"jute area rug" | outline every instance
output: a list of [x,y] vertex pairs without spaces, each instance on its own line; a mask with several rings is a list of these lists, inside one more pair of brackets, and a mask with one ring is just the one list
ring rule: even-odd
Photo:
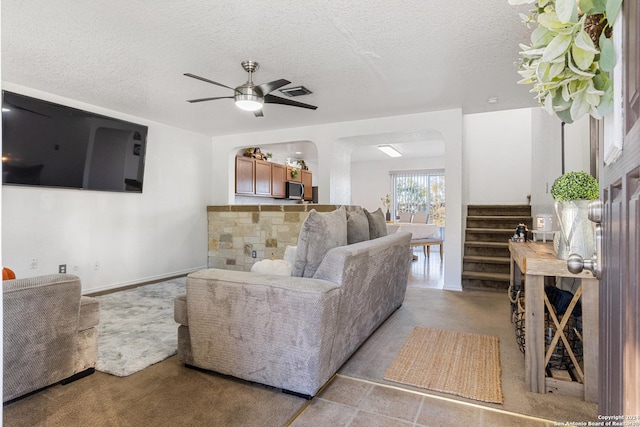
[[179,278],[95,297],[100,302],[100,321],[98,331],[98,358],[95,370],[122,377],[130,375],[177,353],[177,324],[173,318],[174,296],[186,293],[186,278]]
[[477,334],[463,333],[417,326],[406,341],[393,363],[388,369],[384,377],[387,380],[422,388],[451,394],[490,403],[503,403],[499,349],[499,341],[497,337]]

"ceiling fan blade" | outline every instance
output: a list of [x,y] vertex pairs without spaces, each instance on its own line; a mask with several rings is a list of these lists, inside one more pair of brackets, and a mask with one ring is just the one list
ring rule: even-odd
[[258,111],[254,111],[254,113],[255,117],[264,117],[262,110],[256,110]]
[[194,103],[206,101],[222,99],[234,99],[234,97],[232,96],[227,96],[225,97],[212,97],[204,98],[189,100],[186,102]]
[[233,90],[235,93],[236,89],[220,83],[201,77],[190,73],[184,73],[185,76],[189,77],[206,82],[212,84],[226,88]]
[[299,102],[288,99],[283,98],[272,95],[267,95],[263,98],[265,103],[270,103],[286,105],[304,108],[315,110],[318,108],[312,105]]
[[290,81],[283,79],[272,81],[272,82],[265,83],[255,86],[254,90],[255,89],[259,90],[262,95],[264,96],[275,90],[280,88],[291,83]]

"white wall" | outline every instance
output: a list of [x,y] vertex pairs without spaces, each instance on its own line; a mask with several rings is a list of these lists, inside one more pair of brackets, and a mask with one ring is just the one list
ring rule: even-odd
[[391,187],[389,174],[391,171],[437,169],[444,169],[445,165],[445,156],[441,157],[419,158],[410,159],[402,158],[391,158],[383,161],[367,162],[357,162],[351,164],[351,198],[352,204],[361,206],[371,211],[380,208],[384,210],[381,200],[387,193],[391,194]]
[[565,172],[578,171],[584,171],[590,174],[590,130],[589,123],[590,119],[587,115],[571,124],[566,124],[564,128],[565,138]]
[[[532,187],[532,213],[534,217],[539,214],[555,214],[554,207],[554,201],[550,193],[551,185],[562,173],[562,122],[555,116],[550,115],[540,108],[532,110],[532,155],[531,159]],[[568,124],[564,126],[565,138],[565,172],[580,171],[590,172],[590,158],[589,117],[584,117],[572,124]]]
[[[58,103],[149,126],[143,193],[139,194],[8,186],[2,186],[2,242],[3,264],[13,269],[18,277],[28,277],[58,272],[58,264],[66,264],[68,273],[79,275],[82,281],[84,293],[97,291],[193,271],[207,265],[207,224],[206,207],[210,202],[212,192],[211,169],[212,146],[210,137],[186,131],[15,85],[3,84],[6,89]],[[29,269],[31,258],[37,258],[37,269]],[[95,262],[99,263],[99,269],[95,269]]]
[[527,195],[531,195],[531,109],[520,109],[485,113],[464,115],[463,155],[465,192],[465,204],[528,204]]

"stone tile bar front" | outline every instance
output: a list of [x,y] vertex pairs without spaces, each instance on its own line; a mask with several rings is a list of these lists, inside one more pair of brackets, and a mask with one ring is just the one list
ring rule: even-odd
[[[208,267],[232,270],[249,271],[255,262],[265,259],[282,259],[286,246],[296,246],[301,226],[311,210],[314,209],[319,212],[328,212],[337,209],[340,205],[298,204],[292,205],[220,205],[207,207],[208,219]],[[357,206],[344,206],[348,210],[354,210]],[[256,258],[251,257],[255,251]]]

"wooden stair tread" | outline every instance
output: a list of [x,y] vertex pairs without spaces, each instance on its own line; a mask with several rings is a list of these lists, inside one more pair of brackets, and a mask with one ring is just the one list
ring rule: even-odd
[[516,208],[525,209],[531,206],[527,204],[469,204],[468,207],[471,208],[489,208],[493,209],[497,208],[508,209]]
[[499,233],[503,234],[508,233],[512,233],[516,230],[515,229],[497,228],[466,228],[466,232],[467,231],[474,233]]
[[462,271],[462,278],[473,279],[479,279],[501,281],[510,281],[510,274],[502,273],[493,273],[470,271]]
[[531,206],[526,204],[505,205],[501,204],[471,205],[467,207],[462,276],[463,287],[471,289],[505,290],[510,282],[510,258],[508,252],[508,247],[510,238],[518,224],[523,223],[532,229],[533,223],[533,217],[531,213]]
[[532,219],[533,217],[532,216],[524,215],[469,215],[465,218],[469,219],[478,220],[488,219],[493,220],[500,220],[511,219],[515,220],[524,219]]
[[485,247],[498,248],[508,248],[508,241],[502,242],[495,242],[475,241],[465,241],[465,246]]
[[506,257],[492,257],[486,256],[470,255],[466,255],[463,257],[463,261],[472,262],[494,263],[507,264],[510,262],[510,258]]

